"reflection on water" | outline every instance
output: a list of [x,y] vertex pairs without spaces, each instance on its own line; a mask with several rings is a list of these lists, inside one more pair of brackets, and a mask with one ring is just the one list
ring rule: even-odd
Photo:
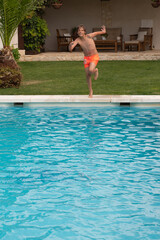
[[160,220],[159,209],[159,186],[160,132],[160,109],[108,108],[101,108],[16,108],[0,109],[0,213],[0,239],[6,240],[15,239],[92,239],[131,239],[135,240],[148,239],[159,239]]

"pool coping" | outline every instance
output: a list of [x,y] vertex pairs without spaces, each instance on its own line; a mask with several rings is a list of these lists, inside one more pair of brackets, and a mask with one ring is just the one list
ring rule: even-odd
[[0,95],[0,103],[159,103],[160,105],[160,95],[94,95],[93,98],[88,98],[88,95]]

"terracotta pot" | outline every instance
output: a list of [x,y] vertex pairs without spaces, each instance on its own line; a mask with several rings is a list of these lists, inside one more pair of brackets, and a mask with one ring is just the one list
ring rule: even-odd
[[160,2],[158,1],[156,2],[152,2],[151,4],[153,8],[158,8],[160,6]]
[[60,7],[64,4],[60,3],[53,3],[52,6],[56,9],[62,8]]

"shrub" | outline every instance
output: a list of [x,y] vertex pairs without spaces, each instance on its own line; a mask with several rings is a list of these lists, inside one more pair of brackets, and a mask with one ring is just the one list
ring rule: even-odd
[[31,51],[35,51],[39,52],[42,50],[45,43],[46,35],[49,35],[49,32],[46,21],[40,17],[35,14],[32,16],[30,16],[25,19],[22,23],[23,34],[25,50]]
[[20,54],[18,48],[14,48],[12,49],[12,53],[14,57],[14,58],[16,61],[17,63],[20,58]]
[[3,64],[0,64],[0,88],[6,88],[17,87],[17,89],[20,85],[20,83],[22,79],[22,75],[19,69],[15,69],[10,67]]

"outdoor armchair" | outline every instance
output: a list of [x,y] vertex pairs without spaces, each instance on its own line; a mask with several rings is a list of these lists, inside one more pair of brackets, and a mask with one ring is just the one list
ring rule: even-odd
[[56,29],[57,37],[57,47],[59,52],[61,49],[61,47],[66,47],[68,50],[68,47],[71,41],[72,41],[72,37],[68,30],[69,29]]
[[129,51],[130,50],[134,50],[136,45],[136,48],[137,46],[138,51],[142,50],[144,51],[148,49],[152,50],[152,39],[153,37],[152,32],[152,28],[142,27],[144,28],[140,27],[137,34],[134,34],[130,35],[130,39],[129,41],[125,41],[124,44],[124,49],[125,51],[127,47]]

